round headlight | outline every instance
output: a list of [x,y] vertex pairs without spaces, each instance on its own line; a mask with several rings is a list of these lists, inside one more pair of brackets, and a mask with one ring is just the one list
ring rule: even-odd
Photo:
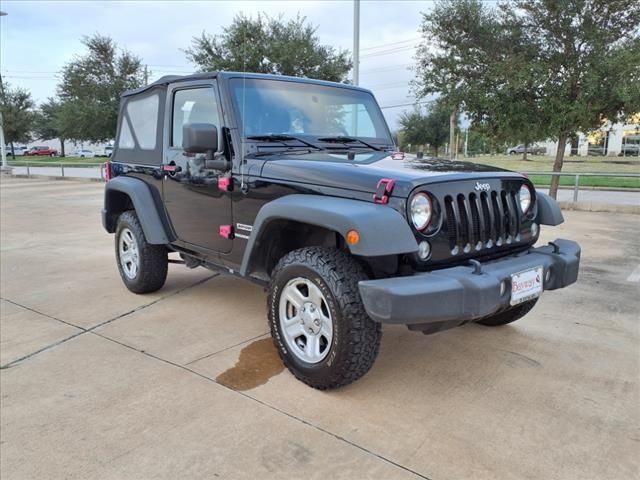
[[526,185],[522,185],[519,191],[519,199],[521,210],[525,215],[531,206],[532,201],[532,197],[530,188]]
[[429,196],[425,193],[417,193],[412,198],[410,204],[410,212],[411,220],[415,228],[421,231],[427,228],[432,217],[433,211],[431,200]]

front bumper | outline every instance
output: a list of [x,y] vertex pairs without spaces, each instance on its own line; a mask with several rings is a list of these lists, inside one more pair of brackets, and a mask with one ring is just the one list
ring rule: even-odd
[[[395,324],[421,324],[456,320],[461,322],[480,319],[510,306],[511,284],[511,275],[538,266],[543,266],[545,279],[549,272],[550,278],[542,283],[544,290],[552,290],[568,286],[577,281],[581,249],[577,243],[569,240],[558,239],[551,244],[482,264],[478,272],[478,266],[460,266],[416,274],[412,276],[363,281],[359,282],[359,290],[367,313],[374,321]],[[501,296],[500,287],[502,281],[506,282],[506,291]]]

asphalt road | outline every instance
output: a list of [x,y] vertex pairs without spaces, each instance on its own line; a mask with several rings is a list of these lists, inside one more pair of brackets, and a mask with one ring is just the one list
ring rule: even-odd
[[117,275],[112,237],[101,231],[102,184],[1,178],[0,191],[0,313],[0,477],[8,479],[286,478],[475,479],[632,479],[640,476],[640,378],[638,313],[640,286],[640,223],[635,215],[567,211],[565,225],[543,230],[544,241],[560,237],[576,239],[583,245],[583,263],[579,283],[565,290],[545,293],[533,313],[511,326],[491,329],[474,324],[428,337],[399,327],[385,327],[380,356],[370,373],[354,385],[332,392],[317,392],[298,382],[280,364],[267,334],[264,291],[241,280],[171,264],[166,288],[155,294],[139,296],[127,292]]

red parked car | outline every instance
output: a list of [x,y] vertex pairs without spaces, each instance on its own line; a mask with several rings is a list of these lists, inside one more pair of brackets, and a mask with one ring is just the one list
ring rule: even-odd
[[53,157],[58,155],[58,151],[54,149],[44,146],[35,146],[37,147],[32,147],[29,151],[25,152],[25,155],[36,156],[49,156]]

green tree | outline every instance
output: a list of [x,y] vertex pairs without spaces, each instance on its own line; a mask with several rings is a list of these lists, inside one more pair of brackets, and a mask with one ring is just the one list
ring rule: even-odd
[[[514,0],[495,9],[476,0],[441,0],[429,14],[423,14],[422,31],[426,41],[418,51],[416,90],[421,96],[438,91],[450,101],[461,105],[476,122],[488,125],[502,137],[529,143],[545,137],[557,138],[558,144],[553,170],[561,172],[566,143],[578,131],[586,132],[599,127],[604,119],[615,122],[640,110],[640,42],[637,25],[640,21],[640,3],[613,0]],[[550,194],[556,197],[558,177],[553,177]]]
[[13,88],[8,84],[0,87],[0,108],[2,115],[2,126],[4,130],[5,140],[11,147],[11,153],[15,160],[14,143],[26,143],[31,140],[36,116],[34,109],[35,105],[29,92],[19,87]]
[[198,37],[193,38],[191,47],[185,50],[187,59],[193,63],[202,71],[220,70],[265,73],[322,79],[339,82],[345,82],[352,65],[348,51],[337,51],[332,47],[321,44],[316,32],[317,27],[307,23],[305,17],[298,17],[285,22],[282,17],[271,18],[265,14],[259,14],[254,20],[241,14],[234,18],[232,24],[219,35],[210,35],[204,32]]
[[403,112],[399,120],[402,130],[402,136],[404,144],[410,144],[418,146],[427,145],[433,149],[435,156],[438,156],[439,149],[446,143],[449,137],[450,125],[449,126],[450,115],[449,110],[445,105],[440,102],[435,102],[423,108],[416,106],[412,112]]
[[48,140],[56,138],[60,141],[61,149],[61,156],[65,157],[65,142],[68,137],[67,131],[74,128],[72,122],[67,122],[63,112],[64,108],[63,104],[59,101],[50,97],[46,102],[40,105],[40,112],[37,114],[34,131],[36,136],[41,139]]
[[111,38],[97,34],[91,37],[86,37],[81,41],[88,50],[85,55],[78,56],[62,68],[62,80],[58,87],[58,94],[62,103],[59,114],[64,119],[66,134],[68,139],[102,142],[115,138],[120,95],[123,91],[141,86],[144,82],[144,71],[140,58],[126,51],[118,51],[118,47]]

